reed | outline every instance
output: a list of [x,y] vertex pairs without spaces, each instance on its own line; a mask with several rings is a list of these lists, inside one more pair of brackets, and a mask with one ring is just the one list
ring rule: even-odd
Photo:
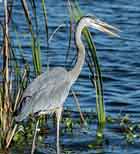
[[[83,32],[84,38],[88,46],[87,54],[90,61],[88,61],[89,71],[90,69],[91,75],[91,81],[96,90],[96,110],[98,119],[98,123],[105,123],[106,119],[105,107],[104,103],[103,86],[101,73],[101,69],[100,67],[98,58],[96,52],[96,48],[91,35],[87,28],[85,28]],[[83,14],[78,5],[75,1],[75,3],[72,3],[70,0],[69,3],[70,16],[72,16],[76,23],[82,16],[83,16]]]
[[43,13],[45,22],[46,38],[48,44],[49,37],[48,34],[48,23],[47,10],[45,0],[41,0]]
[[9,97],[9,65],[9,48],[8,37],[9,33],[8,24],[8,11],[7,0],[4,1],[4,5],[5,13],[4,11],[5,16],[4,20],[5,26],[3,30],[4,35],[3,36],[4,44],[2,50],[3,48],[3,72],[2,70],[3,78],[3,85],[1,89],[1,100],[0,104],[1,104],[0,112],[1,116],[0,115],[1,134],[0,133],[1,143],[0,145],[2,148],[7,141],[8,139],[9,130],[10,126],[10,121],[12,120],[8,117],[11,117],[11,105]]
[[[33,61],[34,71],[36,72],[36,76],[40,74],[42,71],[41,56],[40,48],[39,37],[36,36],[38,36],[37,33],[38,35],[38,30],[35,31],[37,32],[34,32],[33,30],[33,26],[29,11],[28,4],[26,0],[21,0],[23,8],[25,15],[26,21],[27,19],[28,27],[29,29],[31,34],[32,50],[32,55]],[[35,22],[36,24],[36,29],[37,29],[38,29],[37,18],[35,3],[35,1],[31,1],[33,6],[33,10],[34,14],[33,12],[36,22]]]
[[[9,29],[10,24],[12,17],[12,2],[9,6],[8,0],[4,0],[4,11],[5,16],[4,21],[2,25],[3,35],[3,42],[1,50],[2,50],[3,56],[3,68],[1,72],[1,79],[3,84],[0,84],[0,149],[8,149],[10,145],[17,128],[17,124],[15,124],[14,119],[14,115],[17,109],[20,105],[20,99],[25,88],[26,88],[29,78],[29,72],[30,70],[29,65],[24,56],[24,52],[21,45],[19,40],[18,39],[18,34],[16,30],[16,26],[13,24],[14,29],[18,43],[18,45],[19,51],[24,62],[24,65],[21,69],[19,62],[16,57],[16,53],[14,48],[12,48],[12,40],[10,40]],[[25,13],[25,17],[27,20],[28,27],[31,34],[32,51],[34,68],[36,75],[40,74],[42,68],[40,54],[40,47],[39,38],[38,40],[36,36],[37,30],[35,33],[33,30],[32,22],[29,13],[28,6],[25,0],[20,1],[22,2],[23,9]],[[36,15],[36,13],[33,14]]]

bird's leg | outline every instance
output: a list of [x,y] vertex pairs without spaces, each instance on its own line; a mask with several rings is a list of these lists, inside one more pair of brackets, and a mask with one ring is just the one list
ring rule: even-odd
[[58,108],[56,111],[57,125],[57,154],[60,154],[60,150],[59,141],[59,134],[60,122],[62,110],[62,108]]
[[39,122],[39,120],[37,120],[35,131],[32,145],[32,149],[31,154],[34,154],[35,149],[35,145],[37,134]]

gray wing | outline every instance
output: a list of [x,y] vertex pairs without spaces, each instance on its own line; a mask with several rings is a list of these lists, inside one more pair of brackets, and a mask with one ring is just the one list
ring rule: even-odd
[[34,97],[33,98],[31,101],[33,104],[32,109],[32,113],[41,112],[39,111],[47,113],[49,113],[47,114],[55,112],[57,108],[58,108],[62,107],[64,102],[67,97],[68,96],[71,85],[72,84],[68,81],[59,81],[59,83],[54,84],[56,85],[51,85],[51,88],[49,87],[50,88],[49,91],[45,88],[41,89],[41,91]]
[[[55,109],[63,105],[63,104],[65,100],[68,95],[70,87],[71,87],[71,83],[69,80],[68,72],[63,68],[62,68],[58,67],[60,68],[55,68],[50,71],[49,72],[45,78],[45,73],[44,73],[34,80],[33,81],[27,88],[24,93],[23,95],[25,98],[28,94],[28,92],[31,96],[28,100],[28,101],[21,110],[21,112],[16,118],[17,121],[21,121],[27,117],[30,113],[34,113],[42,111],[42,112],[51,113],[55,111]],[[37,86],[37,90],[36,88]]]
[[35,93],[39,91],[39,90],[44,84],[52,82],[56,80],[56,77],[58,77],[63,80],[63,75],[65,75],[66,71],[64,68],[60,67],[56,67],[43,73],[33,80],[28,86],[24,92],[22,96],[21,102],[24,98],[28,97],[32,97]]

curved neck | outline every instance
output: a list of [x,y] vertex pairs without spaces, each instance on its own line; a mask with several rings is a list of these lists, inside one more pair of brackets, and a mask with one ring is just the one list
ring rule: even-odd
[[84,20],[82,20],[78,23],[75,34],[75,38],[77,49],[78,54],[77,61],[75,65],[72,69],[72,70],[69,71],[70,75],[70,77],[72,80],[73,83],[78,77],[84,64],[85,58],[85,48],[82,42],[81,38],[81,34],[83,29],[86,25],[85,26]]

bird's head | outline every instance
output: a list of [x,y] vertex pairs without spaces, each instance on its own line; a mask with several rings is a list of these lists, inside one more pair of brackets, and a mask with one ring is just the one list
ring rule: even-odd
[[114,36],[118,37],[120,36],[116,33],[119,31],[121,31],[115,27],[108,24],[98,19],[94,16],[84,16],[79,20],[82,21],[83,19],[83,24],[85,24],[85,26],[93,28],[106,33],[112,36]]

